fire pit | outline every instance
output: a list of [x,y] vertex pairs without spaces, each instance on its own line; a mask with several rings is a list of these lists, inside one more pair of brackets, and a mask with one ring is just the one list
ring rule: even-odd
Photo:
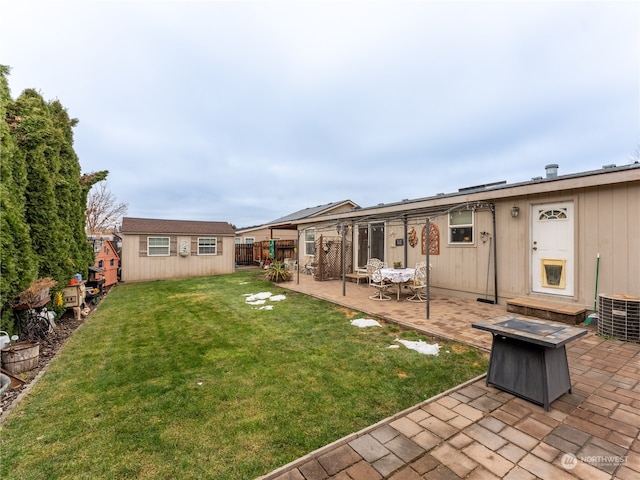
[[548,412],[550,403],[565,393],[571,393],[571,384],[565,347],[566,344],[586,334],[586,329],[536,320],[519,318],[511,316],[502,316],[489,320],[473,323],[472,327],[492,333],[493,339],[486,385],[492,385],[498,388],[543,406]]

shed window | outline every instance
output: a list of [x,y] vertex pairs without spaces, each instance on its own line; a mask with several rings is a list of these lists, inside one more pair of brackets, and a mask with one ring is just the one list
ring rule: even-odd
[[148,237],[147,242],[147,252],[148,256],[170,256],[170,237]]
[[198,240],[198,255],[217,255],[217,238],[201,237]]
[[472,210],[463,210],[450,213],[449,218],[449,244],[469,244],[473,243],[474,213]]

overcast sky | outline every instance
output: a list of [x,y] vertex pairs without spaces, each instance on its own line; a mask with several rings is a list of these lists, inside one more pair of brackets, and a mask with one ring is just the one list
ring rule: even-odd
[[377,1],[256,1],[11,1],[1,0],[0,63],[12,67],[8,82],[14,99],[26,88],[35,88],[48,100],[57,99],[79,123],[75,130],[75,147],[84,173],[109,169],[108,186],[118,201],[129,203],[128,216],[171,219],[227,221],[239,227],[261,224],[307,207],[349,199],[363,207],[451,192],[463,187],[499,181],[518,182],[544,175],[545,164],[559,163],[559,175],[630,163],[640,144],[640,2],[512,1]]

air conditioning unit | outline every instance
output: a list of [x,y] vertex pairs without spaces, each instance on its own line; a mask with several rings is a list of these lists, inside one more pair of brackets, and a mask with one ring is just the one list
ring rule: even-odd
[[598,333],[612,338],[629,342],[640,342],[640,297],[617,294],[600,294],[598,304]]

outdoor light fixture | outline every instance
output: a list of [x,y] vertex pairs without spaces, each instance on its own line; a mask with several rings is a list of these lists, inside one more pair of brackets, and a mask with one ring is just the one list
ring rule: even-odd
[[519,215],[520,209],[519,207],[514,205],[511,210],[511,217],[513,218],[517,218]]

